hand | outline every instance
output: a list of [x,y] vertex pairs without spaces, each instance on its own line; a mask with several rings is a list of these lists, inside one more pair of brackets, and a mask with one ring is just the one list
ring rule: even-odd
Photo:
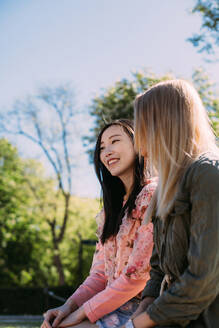
[[142,312],[142,313],[138,315],[138,316],[133,319],[133,324],[135,328],[151,328],[156,326],[157,324],[152,320],[151,319],[147,313],[146,312]]
[[150,304],[152,304],[155,299],[154,297],[145,297],[141,302],[138,307],[137,309],[131,317],[131,319],[133,319],[137,317],[137,316],[143,312],[145,312],[147,308]]
[[67,316],[67,317],[62,320],[58,327],[60,328],[64,328],[69,326],[73,326],[78,324],[82,322],[86,317],[86,315],[84,311],[83,307],[81,307],[75,311]]
[[57,326],[61,321],[63,319],[70,314],[73,309],[70,303],[66,303],[61,306],[53,309],[48,310],[44,315],[44,320],[41,326],[41,328],[53,328]]

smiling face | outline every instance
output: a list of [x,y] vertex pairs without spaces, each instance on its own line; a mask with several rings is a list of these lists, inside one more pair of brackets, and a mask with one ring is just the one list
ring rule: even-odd
[[112,125],[104,131],[101,138],[100,151],[100,160],[111,174],[118,177],[125,183],[127,179],[133,178],[133,174],[135,162],[136,154],[134,150],[134,146],[131,139],[121,126],[117,125]]

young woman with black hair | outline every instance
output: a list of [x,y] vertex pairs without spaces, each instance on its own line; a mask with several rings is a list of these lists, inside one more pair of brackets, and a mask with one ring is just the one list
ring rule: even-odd
[[83,327],[92,327],[110,328],[122,326],[136,310],[139,302],[139,296],[149,277],[148,273],[150,269],[149,263],[153,246],[152,223],[142,226],[141,224],[145,211],[148,206],[153,193],[156,187],[156,179],[144,180],[144,162],[140,160],[134,149],[134,138],[133,125],[131,121],[123,119],[115,121],[105,126],[99,134],[96,144],[94,158],[96,173],[102,187],[103,199],[103,210],[97,215],[98,230],[97,234],[99,240],[97,244],[92,266],[88,277],[84,282],[66,302],[63,306],[46,312],[42,328],[78,326]]

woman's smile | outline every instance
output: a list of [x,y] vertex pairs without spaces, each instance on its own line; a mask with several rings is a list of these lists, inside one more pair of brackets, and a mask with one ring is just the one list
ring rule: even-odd
[[118,163],[119,161],[119,159],[117,158],[111,158],[113,159],[109,159],[107,162],[109,167],[113,165],[114,164]]
[[113,176],[116,176],[122,179],[124,184],[127,177],[133,176],[133,171],[135,159],[136,154],[135,153],[133,143],[129,136],[125,132],[121,126],[114,125],[111,126],[102,134],[100,150],[100,159],[101,161]]

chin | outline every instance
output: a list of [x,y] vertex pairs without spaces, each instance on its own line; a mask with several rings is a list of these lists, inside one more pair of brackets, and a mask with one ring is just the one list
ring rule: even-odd
[[119,172],[113,171],[108,171],[110,172],[112,176],[119,176]]
[[111,172],[110,172],[112,176],[118,176],[118,174]]

